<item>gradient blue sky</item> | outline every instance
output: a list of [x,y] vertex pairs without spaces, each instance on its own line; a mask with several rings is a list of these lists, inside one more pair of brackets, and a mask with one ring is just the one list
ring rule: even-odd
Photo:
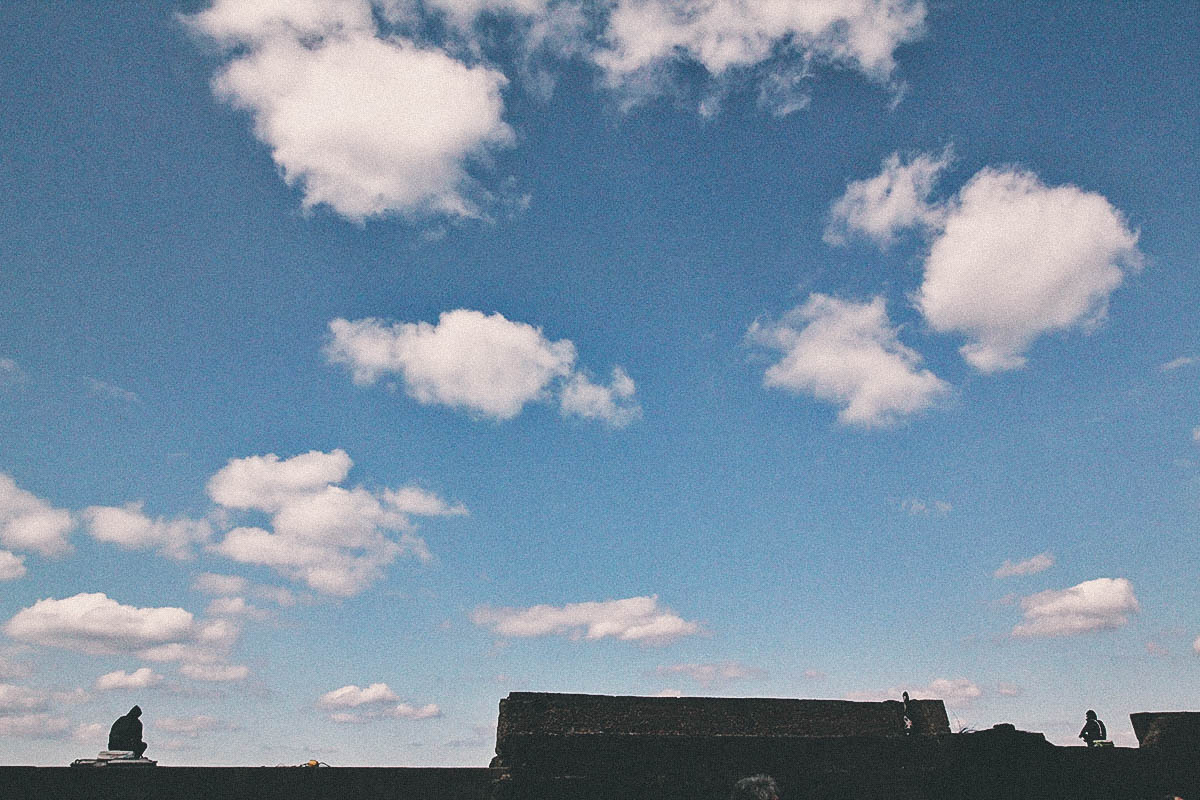
[[1008,722],[1068,745],[1093,707],[1120,744],[1133,744],[1129,712],[1193,708],[1200,657],[1200,316],[1200,203],[1200,8],[1193,2],[1015,4],[842,0],[807,6],[752,0],[671,5],[663,0],[431,0],[424,2],[219,0],[148,10],[146,3],[5,3],[0,16],[0,762],[60,765],[103,748],[108,723],[140,702],[152,756],[167,764],[486,765],[498,700],[510,690],[855,698],[944,696],[955,726]]

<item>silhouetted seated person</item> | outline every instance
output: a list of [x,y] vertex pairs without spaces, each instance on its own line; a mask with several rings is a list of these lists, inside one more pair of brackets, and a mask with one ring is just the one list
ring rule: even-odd
[[1097,718],[1095,710],[1088,710],[1086,713],[1086,722],[1078,737],[1084,740],[1088,747],[1095,747],[1098,743],[1107,740],[1106,729],[1103,722]]
[[127,714],[118,718],[113,724],[110,730],[108,745],[108,751],[132,751],[136,758],[141,758],[148,746],[142,739],[143,731],[142,723],[139,718],[142,712],[139,706],[135,705]]
[[760,774],[739,780],[734,787],[729,800],[780,800],[779,789],[774,779],[764,774]]

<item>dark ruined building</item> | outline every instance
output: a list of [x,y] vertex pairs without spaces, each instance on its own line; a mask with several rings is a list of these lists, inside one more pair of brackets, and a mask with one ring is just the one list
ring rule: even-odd
[[735,780],[756,773],[769,773],[780,783],[784,800],[1002,800],[1200,800],[1200,712],[1131,714],[1139,748],[1055,747],[1039,733],[1021,732],[1006,724],[979,732],[951,733],[941,700],[914,700],[907,703],[911,727],[906,727],[902,702],[865,703],[844,701],[739,698],[662,698],[530,693],[514,693],[500,702],[495,759],[489,768],[246,768],[130,767],[70,768],[0,767],[0,798],[97,798],[157,800],[243,798],[393,800],[726,800]]

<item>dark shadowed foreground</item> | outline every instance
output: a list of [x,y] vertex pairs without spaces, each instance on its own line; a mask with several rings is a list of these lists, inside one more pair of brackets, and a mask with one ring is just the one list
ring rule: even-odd
[[68,768],[0,767],[0,798],[150,800],[248,798],[303,800],[310,798],[428,800],[725,800],[737,779],[764,772],[776,778],[784,800],[967,800],[1164,800],[1175,797],[1200,800],[1200,765],[1197,754],[1200,713],[1133,714],[1140,748],[1055,747],[1039,735],[1003,725],[979,732],[951,734],[942,701],[909,701],[907,709],[898,700],[879,703],[741,698],[661,698],[515,693],[501,701],[497,732],[497,756],[490,768],[340,768],[272,767],[246,768]]

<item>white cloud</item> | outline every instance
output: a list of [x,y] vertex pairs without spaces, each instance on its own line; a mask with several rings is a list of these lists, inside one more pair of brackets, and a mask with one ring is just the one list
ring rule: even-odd
[[1048,332],[1093,326],[1105,317],[1109,296],[1121,283],[1127,271],[1139,268],[1142,258],[1136,246],[1138,237],[1103,196],[1071,186],[1047,187],[1031,172],[986,168],[977,173],[951,201],[925,261],[923,281],[915,297],[916,304],[934,331],[963,333],[968,339],[960,352],[978,371],[989,372],[1018,368],[1025,364],[1025,352],[1036,338]]
[[917,498],[906,498],[899,502],[899,509],[913,516],[946,516],[953,508],[951,503],[940,500],[927,501]]
[[16,712],[26,712],[42,710],[47,704],[47,699],[44,694],[25,687],[0,682],[0,714],[10,714]]
[[843,244],[848,233],[861,233],[885,247],[890,244],[898,231],[916,226],[936,225],[942,214],[941,206],[931,204],[928,199],[937,178],[951,160],[948,148],[941,155],[921,154],[904,163],[896,152],[883,161],[882,173],[872,178],[850,182],[844,194],[832,206],[830,223],[824,236],[826,243]]
[[241,576],[210,573],[202,573],[193,580],[192,588],[203,593],[218,596],[228,596],[244,594],[248,591],[251,582]]
[[178,735],[190,737],[195,737],[203,733],[234,730],[233,726],[228,723],[207,715],[196,715],[189,717],[166,717],[156,718],[152,724],[155,729]]
[[[329,453],[311,452],[281,461],[275,454],[232,460],[209,481],[209,493],[216,502],[230,508],[260,511],[271,514],[271,530],[253,526],[234,527],[212,549],[238,562],[270,566],[289,578],[304,582],[321,593],[345,596],[355,594],[380,578],[383,569],[404,553],[426,562],[433,559],[423,539],[413,534],[409,514],[434,510],[446,514],[465,513],[465,508],[450,505],[421,490],[385,490],[381,492],[337,486],[348,474],[352,462],[342,450]],[[211,587],[222,582],[208,577],[204,583]]]
[[634,399],[635,384],[620,367],[614,368],[609,387],[593,384],[583,373],[575,371],[576,348],[569,339],[550,341],[538,327],[504,318],[500,313],[488,315],[467,308],[443,312],[436,323],[389,323],[371,318],[354,321],[335,319],[329,323],[331,338],[324,351],[330,363],[347,365],[355,382],[365,386],[390,373],[402,376],[406,392],[420,403],[445,405],[497,420],[512,419],[529,403],[546,400],[559,391],[562,412],[600,420],[615,426],[626,425],[641,413]]
[[338,449],[328,453],[312,451],[281,461],[277,455],[254,456],[231,460],[209,480],[207,488],[211,498],[220,505],[235,509],[261,509],[269,512],[277,510],[295,497],[308,495],[345,480],[352,465],[350,457],[342,450]]
[[243,665],[213,664],[185,663],[179,667],[180,674],[190,679],[208,682],[236,682],[244,680],[250,675],[249,668]]
[[540,605],[522,609],[479,607],[470,616],[475,624],[489,629],[502,637],[531,637],[551,635],[566,635],[573,639],[597,640],[608,637],[648,644],[664,644],[679,638],[700,633],[699,623],[685,620],[669,609],[660,606],[656,595],[601,602],[588,602],[569,604],[560,607]]
[[1166,372],[1190,366],[1200,361],[1197,357],[1191,356],[1181,356],[1166,362],[1160,365],[1160,370]]
[[46,713],[37,713],[33,714],[0,715],[0,736],[19,738],[46,739],[53,739],[62,737],[70,728],[70,721],[64,718],[52,716]]
[[0,357],[0,385],[7,383],[15,384],[22,383],[27,380],[27,376],[16,361],[10,358],[4,357]]
[[1015,563],[1010,560],[1005,560],[1003,564],[993,572],[994,577],[999,579],[1017,576],[1025,576],[1040,573],[1050,568],[1056,563],[1053,555],[1049,552],[1043,552],[1028,559]]
[[138,395],[117,385],[92,377],[84,377],[84,382],[89,392],[96,396],[130,405],[134,405],[141,402]]
[[734,681],[763,679],[768,675],[764,670],[734,661],[727,661],[716,663],[690,663],[670,665],[661,665],[656,668],[656,674],[665,677],[682,675],[705,687]]
[[193,639],[199,633],[192,614],[180,608],[139,608],[121,604],[102,593],[82,593],[62,600],[50,598],[39,600],[32,607],[21,610],[5,624],[4,630],[7,635],[20,641],[95,654],[125,653],[148,647]]
[[1193,641],[1193,651],[1198,655],[1200,655],[1200,637],[1197,637],[1197,639]]
[[465,516],[469,513],[466,507],[460,503],[451,504],[436,494],[414,486],[410,486],[394,490],[385,490],[383,494],[385,503],[400,513],[424,516]]
[[441,716],[441,709],[435,704],[427,704],[419,707],[408,703],[399,703],[394,706],[362,712],[334,712],[329,714],[329,718],[334,722],[351,724],[361,724],[384,719],[422,720],[436,718]]
[[1002,682],[997,685],[996,692],[999,695],[1005,697],[1014,697],[1019,696],[1023,693],[1019,686],[1009,683]]
[[151,688],[162,683],[163,677],[148,667],[142,667],[131,673],[119,670],[105,674],[96,679],[95,686],[96,690],[101,691],[139,689]]
[[[333,721],[343,723],[362,723],[386,718],[416,720],[433,718],[442,715],[436,703],[416,706],[407,702],[399,702],[399,696],[384,683],[374,683],[364,689],[352,684],[323,694],[317,701],[318,707],[326,710]],[[357,709],[352,712],[346,709]]]
[[584,418],[601,420],[615,427],[625,427],[641,415],[641,407],[632,400],[635,390],[634,382],[621,367],[614,367],[610,384],[606,386],[593,383],[582,372],[573,374],[562,389],[561,407],[563,414],[573,414]]
[[80,743],[92,742],[105,739],[109,728],[101,723],[81,723],[76,726],[72,732],[72,739]]
[[207,609],[207,614],[212,617],[238,617],[261,620],[271,616],[266,610],[254,606],[241,597],[218,597],[211,601]]
[[[819,3],[800,3],[789,0],[717,0],[688,4],[664,0],[615,0],[603,36],[604,44],[592,57],[605,72],[607,84],[640,94],[663,91],[673,64],[687,63],[700,66],[717,81],[719,94],[723,80],[772,63],[767,75],[805,74],[809,60],[853,68],[878,81],[886,81],[893,73],[895,48],[922,35],[925,10],[923,3],[900,0],[837,0]],[[781,110],[803,106],[805,96],[794,87],[776,102]]]
[[1012,635],[1018,637],[1064,636],[1120,627],[1128,623],[1128,614],[1138,612],[1140,608],[1131,583],[1125,578],[1098,578],[1061,590],[1047,590],[1021,599],[1024,621],[1013,628]]
[[0,544],[7,548],[33,551],[45,556],[59,556],[70,552],[71,547],[66,537],[75,524],[69,512],[53,508],[49,503],[18,487],[10,476],[0,472]]
[[666,688],[650,696],[655,697],[659,697],[678,698],[683,697],[683,691],[678,689]]
[[339,32],[371,32],[374,26],[370,4],[361,0],[246,0],[216,0],[209,8],[188,19],[193,25],[222,44],[233,46],[244,43],[259,44],[281,36],[288,36],[300,39],[318,37]]
[[128,549],[157,549],[165,556],[179,560],[189,559],[193,556],[192,545],[206,543],[212,537],[212,527],[207,521],[186,519],[166,520],[162,518],[152,519],[143,513],[143,503],[135,502],[122,507],[91,506],[82,512],[89,534],[99,541],[113,543]]
[[960,677],[953,679],[939,678],[932,681],[928,686],[908,687],[893,687],[883,690],[872,690],[847,693],[846,699],[862,702],[879,702],[887,700],[900,700],[903,692],[907,691],[911,699],[940,699],[950,706],[961,706],[968,705],[983,695],[982,689],[970,679]]
[[203,593],[228,599],[240,595],[248,595],[258,599],[267,601],[283,607],[291,607],[297,603],[295,595],[286,588],[252,583],[248,580],[240,576],[211,573],[200,573],[193,582],[192,588]]
[[10,656],[0,652],[0,680],[21,679],[29,677],[33,672],[33,668],[27,661],[15,660]]
[[337,318],[329,323],[332,339],[325,351],[330,362],[348,365],[356,383],[370,384],[387,372],[402,374],[408,394],[420,402],[467,409],[495,419],[515,418],[526,404],[544,397],[551,381],[569,375],[575,360],[575,347],[569,340],[549,341],[537,327],[509,320],[500,314],[486,315],[477,311],[460,309],[441,313],[438,323],[397,323],[390,326],[375,318],[352,321]]
[[395,213],[411,215],[442,214],[454,217],[480,216],[485,193],[469,175],[469,164],[514,143],[514,133],[504,121],[501,91],[508,81],[501,73],[485,66],[470,66],[437,49],[428,49],[400,37],[379,35],[368,0],[306,0],[300,3],[260,2],[248,9],[232,0],[219,0],[208,10],[187,19],[195,29],[236,50],[231,61],[213,79],[215,94],[253,116],[255,135],[268,146],[288,185],[302,187],[306,209],[323,204],[352,221]]
[[348,685],[326,693],[319,698],[317,702],[318,706],[325,709],[356,708],[365,705],[386,704],[399,700],[399,696],[392,691],[385,683],[374,683],[365,688],[361,688],[356,685]]
[[868,427],[891,425],[904,416],[924,410],[949,391],[949,386],[927,369],[920,369],[920,355],[900,342],[888,318],[883,297],[877,297],[865,304],[813,293],[804,304],[787,313],[778,323],[753,323],[746,336],[752,342],[781,351],[785,357],[766,371],[764,385],[810,395],[841,406],[837,419],[844,424]]
[[23,558],[8,551],[0,550],[0,581],[8,581],[18,579],[24,576],[27,572]]

